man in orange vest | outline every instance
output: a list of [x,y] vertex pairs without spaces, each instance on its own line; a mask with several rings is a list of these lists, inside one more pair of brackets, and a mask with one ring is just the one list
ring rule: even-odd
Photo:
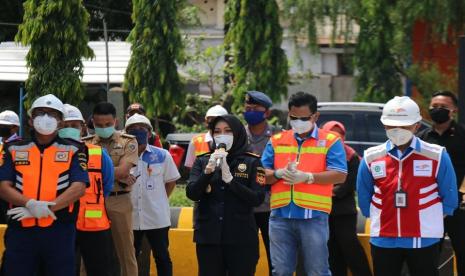
[[[86,190],[85,195],[80,198],[80,207],[76,226],[77,230],[76,243],[84,262],[85,270],[88,276],[115,275],[116,260],[113,242],[110,230],[110,221],[107,215],[105,205],[105,197],[107,197],[113,188],[114,176],[114,170],[112,161],[106,150],[96,145],[87,144],[88,156],[88,169],[90,185]],[[64,126],[59,131],[60,137],[70,139],[74,141],[80,141],[83,131],[83,127],[85,122],[81,113],[77,107],[65,103],[64,108]]]
[[5,147],[0,167],[0,195],[14,208],[8,211],[8,215],[12,216],[9,221],[5,236],[5,252],[4,271],[5,275],[35,275],[39,267],[44,267],[46,275],[73,275],[75,271],[75,245],[76,221],[78,210],[77,200],[84,195],[86,186],[89,181],[87,169],[87,155],[83,146],[61,138],[57,134],[58,126],[62,125],[63,113],[63,103],[53,95],[49,94],[35,100],[29,112],[30,118],[29,123],[33,130],[32,139],[8,143]]
[[300,250],[307,275],[331,275],[329,270],[327,241],[329,237],[328,216],[331,210],[332,190],[332,184],[344,182],[347,174],[346,156],[342,142],[336,134],[319,129],[316,124],[319,114],[317,110],[317,99],[312,95],[302,92],[298,92],[290,97],[288,105],[291,129],[273,136],[263,152],[262,163],[266,169],[267,183],[271,185],[271,195],[270,206],[272,210],[269,223],[270,247],[273,270],[273,275],[294,275],[298,251]]
[[[185,160],[184,166],[191,169],[197,156],[210,152],[210,146],[213,139],[210,133],[208,131],[205,133],[199,134],[193,137],[188,147]],[[208,124],[214,120],[218,116],[228,115],[228,113],[226,109],[220,105],[215,105],[208,110],[205,117],[205,127],[208,128]]]

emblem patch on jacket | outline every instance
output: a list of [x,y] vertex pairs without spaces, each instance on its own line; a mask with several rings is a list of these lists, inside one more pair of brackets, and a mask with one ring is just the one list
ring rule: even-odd
[[58,151],[60,152],[56,152],[55,157],[55,161],[58,162],[68,162],[69,158],[69,152],[62,152]]
[[257,167],[256,180],[257,183],[262,186],[266,184],[266,182],[265,169],[262,167]]

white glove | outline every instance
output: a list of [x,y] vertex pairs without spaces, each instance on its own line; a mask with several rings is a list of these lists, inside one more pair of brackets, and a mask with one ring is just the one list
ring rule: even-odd
[[221,168],[222,176],[222,180],[226,183],[230,183],[233,179],[233,177],[230,171],[230,168],[227,162],[226,157],[227,156],[224,156],[222,161]]
[[12,219],[20,221],[27,218],[32,218],[34,217],[28,209],[24,207],[17,207],[7,211],[7,215],[12,216]]
[[286,170],[284,173],[283,178],[288,184],[292,185],[300,183],[309,183],[313,182],[313,175],[311,175],[308,173],[297,170],[291,171],[290,170]]
[[274,174],[274,177],[278,179],[282,179],[284,175],[284,171],[285,173],[286,169],[277,169],[276,171],[275,169],[273,176]]
[[210,158],[205,168],[204,172],[205,174],[209,174],[213,172],[215,170],[216,164],[216,159],[214,155],[212,154],[210,157]]
[[52,206],[57,204],[53,202],[43,201],[38,201],[34,199],[30,199],[26,204],[26,207],[33,216],[38,219],[43,218],[50,216],[55,220],[57,219],[54,213],[50,210],[49,206]]

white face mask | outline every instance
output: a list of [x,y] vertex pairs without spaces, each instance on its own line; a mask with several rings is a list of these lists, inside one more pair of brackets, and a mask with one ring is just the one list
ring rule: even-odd
[[404,129],[400,128],[394,128],[392,129],[386,130],[386,134],[389,139],[394,145],[399,146],[407,144],[412,138],[413,137],[413,133],[409,130]]
[[311,131],[313,128],[313,122],[309,120],[308,121],[304,121],[299,119],[295,120],[290,120],[290,124],[294,132],[298,134],[302,134]]
[[34,129],[39,133],[43,135],[50,135],[52,134],[57,130],[58,122],[55,118],[46,114],[44,115],[38,116],[34,118],[33,123]]
[[234,138],[233,135],[217,135],[213,137],[216,145],[218,146],[219,144],[224,143],[226,146],[226,151],[229,151],[231,148],[232,147]]

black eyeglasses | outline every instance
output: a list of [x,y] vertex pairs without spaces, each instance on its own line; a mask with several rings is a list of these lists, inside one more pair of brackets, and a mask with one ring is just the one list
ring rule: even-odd
[[297,120],[308,121],[312,118],[313,114],[307,117],[298,117],[291,115],[289,115],[290,120]]

